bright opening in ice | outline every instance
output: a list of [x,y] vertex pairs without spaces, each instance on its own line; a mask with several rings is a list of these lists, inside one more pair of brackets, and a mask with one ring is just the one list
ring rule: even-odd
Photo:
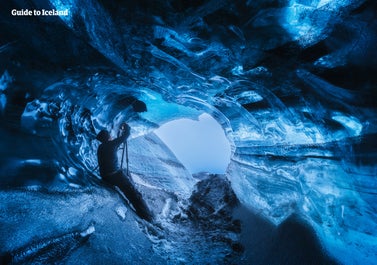
[[223,129],[217,121],[207,113],[200,115],[197,121],[189,119],[178,119],[164,124],[159,128],[155,132],[166,144],[187,169],[192,173],[204,172],[224,174],[230,161],[231,151],[230,143],[226,137]]

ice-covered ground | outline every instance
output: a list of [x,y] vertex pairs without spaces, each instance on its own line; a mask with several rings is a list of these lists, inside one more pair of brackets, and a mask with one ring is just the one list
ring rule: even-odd
[[[211,185],[214,197],[210,198],[205,194],[209,191],[199,187],[185,207],[175,194],[145,186],[139,187],[155,215],[155,221],[151,224],[139,218],[121,196],[112,189],[99,187],[52,190],[36,186],[0,192],[3,203],[0,209],[2,264],[101,264],[105,263],[118,264],[130,263],[139,264],[215,263],[219,264],[237,261],[241,262],[242,247],[239,242],[240,223],[233,223],[232,211],[237,204],[237,199],[224,178],[213,177],[216,181],[207,181],[203,185]],[[207,209],[208,205],[215,208]]]
[[144,264],[156,264],[160,259],[152,250],[152,244],[139,227],[137,220],[127,213],[129,209],[114,194],[110,195],[109,191],[102,189],[94,189],[63,191],[51,191],[36,189],[23,189],[14,191],[1,192],[2,203],[1,208],[1,244],[2,252],[6,251],[11,253],[14,264],[50,264],[54,263],[77,264],[98,264],[105,263],[118,264],[131,263],[143,260]]

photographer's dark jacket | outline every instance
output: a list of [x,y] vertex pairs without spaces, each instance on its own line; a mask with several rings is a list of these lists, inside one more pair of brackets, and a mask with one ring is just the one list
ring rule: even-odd
[[98,161],[100,173],[101,177],[106,181],[107,177],[115,173],[120,170],[118,161],[117,150],[120,145],[126,141],[129,135],[129,133],[124,133],[119,137],[113,140],[107,141],[104,142],[99,145],[97,152]]

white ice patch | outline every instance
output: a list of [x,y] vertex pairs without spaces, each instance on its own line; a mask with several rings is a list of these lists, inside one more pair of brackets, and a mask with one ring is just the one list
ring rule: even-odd
[[76,177],[78,174],[78,170],[76,168],[70,167],[69,167],[68,171],[68,175],[74,177]]
[[244,73],[243,66],[241,65],[237,65],[239,66],[236,66],[231,70],[233,75],[243,75]]
[[162,189],[156,186],[152,185],[144,180],[139,176],[135,174],[131,174],[132,180],[136,183],[140,185],[144,186],[148,188],[154,189],[158,189],[160,190]]
[[81,186],[77,184],[73,183],[69,183],[68,185],[73,188],[80,188]]
[[332,119],[342,124],[347,130],[350,134],[352,136],[359,136],[362,131],[363,127],[359,120],[355,117],[351,116],[346,116],[336,112],[334,116],[332,116]]
[[27,165],[38,166],[42,164],[42,161],[39,159],[26,159],[28,160],[24,160],[23,163],[25,165]]
[[328,4],[332,1],[330,0],[322,0],[318,3],[317,8],[319,8]]
[[254,91],[244,91],[246,92],[242,92],[241,94],[236,96],[235,99],[241,104],[246,104],[251,103],[258,102],[263,100],[263,97],[256,92]]
[[165,204],[162,210],[162,213],[161,213],[163,217],[166,217],[164,218],[168,217],[168,216],[171,206],[172,199],[170,198],[168,198],[165,202]]
[[80,233],[81,238],[82,237],[85,237],[95,232],[95,227],[92,225],[90,226],[85,230]]
[[124,221],[126,217],[127,209],[127,208],[121,205],[119,206],[117,206],[115,210],[117,215],[119,216],[122,221]]

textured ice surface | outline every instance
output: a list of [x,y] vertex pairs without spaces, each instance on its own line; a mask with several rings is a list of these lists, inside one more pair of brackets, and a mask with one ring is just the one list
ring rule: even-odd
[[[16,257],[20,260],[37,262],[37,259],[45,258],[41,263],[51,263],[80,264],[109,262],[115,264],[138,261],[142,256],[144,264],[155,264],[160,262],[160,258],[151,251],[151,244],[145,234],[140,230],[136,221],[131,215],[126,214],[122,220],[117,215],[120,201],[116,194],[102,189],[98,189],[50,191],[43,190],[22,190],[7,192],[2,191],[0,195],[3,202],[0,209],[1,237],[2,252],[19,253]],[[28,246],[28,252],[20,254],[18,250]],[[86,241],[80,242],[80,238],[88,237]],[[35,253],[40,253],[36,258]]]
[[196,181],[189,173],[185,167],[178,161],[174,155],[158,137],[153,133],[143,137],[139,137],[129,141],[129,148],[130,150],[129,155],[130,159],[129,163],[130,171],[139,177],[143,182],[139,184],[161,189],[179,194],[184,197],[188,197],[190,194]]

